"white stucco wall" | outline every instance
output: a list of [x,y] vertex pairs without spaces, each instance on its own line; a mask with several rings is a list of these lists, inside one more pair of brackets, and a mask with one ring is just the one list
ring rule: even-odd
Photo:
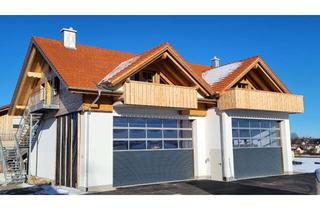
[[106,190],[112,188],[113,178],[113,151],[112,147],[113,135],[112,131],[113,125],[113,113],[97,112],[85,112],[81,117],[81,125],[82,133],[81,131],[80,156],[80,189],[86,188],[90,191],[101,190]]
[[289,119],[286,119],[282,121],[280,125],[281,133],[281,143],[282,147],[283,165],[284,173],[291,174],[293,173],[293,167],[292,160],[293,162],[293,157],[291,149],[291,136]]
[[55,172],[56,150],[56,120],[57,119],[53,118],[42,120],[40,125],[38,134],[36,136],[36,140],[31,153],[30,164],[30,169],[31,175],[47,178],[54,180],[55,176]]
[[209,109],[206,117],[192,117],[189,119],[193,119],[193,130],[194,152],[195,178],[202,179],[202,178],[209,179],[218,180],[222,180],[221,140],[220,119],[216,109]]
[[202,117],[193,117],[192,119],[194,120],[192,125],[193,131],[193,138],[194,158],[194,176],[196,179],[207,178],[209,177],[208,168],[209,162],[209,158],[207,153],[206,144],[207,146],[206,127],[206,118]]
[[222,144],[221,127],[221,116],[219,115],[219,111],[215,108],[213,108],[208,110],[206,118],[206,141],[207,143],[206,148],[206,152],[209,158],[209,164],[207,169],[207,173],[208,173],[212,180],[222,181],[222,174],[223,176],[222,169],[222,147],[221,142]]

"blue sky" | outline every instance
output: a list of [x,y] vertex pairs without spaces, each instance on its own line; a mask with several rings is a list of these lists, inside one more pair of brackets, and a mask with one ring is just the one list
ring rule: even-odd
[[209,65],[212,57],[216,55],[220,58],[222,64],[234,61],[255,55],[261,55],[293,93],[304,95],[305,113],[298,115],[291,115],[291,131],[300,135],[320,137],[320,110],[320,99],[319,95],[320,85],[320,16],[0,16],[1,31],[0,36],[0,53],[1,57],[0,68],[2,75],[0,86],[1,93],[0,105],[10,103],[31,36],[36,35],[60,40],[60,28],[71,26],[78,30],[77,38],[79,43],[131,52],[140,52],[166,41],[170,42],[186,60],[196,63]]

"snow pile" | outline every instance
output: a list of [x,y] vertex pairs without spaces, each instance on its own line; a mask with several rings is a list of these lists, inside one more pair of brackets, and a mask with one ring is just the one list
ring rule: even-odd
[[203,73],[202,77],[211,85],[212,85],[220,81],[224,78],[231,74],[234,71],[240,66],[241,66],[242,62],[235,62],[237,63],[233,63],[229,64],[219,67],[209,70]]
[[120,72],[133,63],[141,56],[136,56],[128,60],[124,61],[121,63],[108,74],[107,74],[105,78],[104,77],[100,83],[105,82],[107,81],[115,75]]
[[78,195],[81,193],[75,189],[71,188],[63,187],[58,187],[51,185],[31,185],[24,183],[22,184],[21,184],[9,187],[6,189],[0,191],[0,194],[11,195]]

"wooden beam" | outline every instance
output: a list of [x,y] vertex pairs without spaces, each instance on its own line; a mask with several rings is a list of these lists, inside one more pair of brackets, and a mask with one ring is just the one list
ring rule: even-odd
[[270,89],[271,88],[267,86],[264,81],[263,82],[259,76],[258,76],[256,72],[249,72],[248,75],[253,80],[260,86],[262,90],[269,91]]
[[83,103],[82,106],[83,107],[83,111],[89,111],[90,105],[92,111],[107,112],[112,112],[113,110],[113,106],[109,104],[95,104],[91,106],[91,104],[92,103]]
[[275,82],[263,68],[263,67],[258,64],[258,69],[261,70],[261,71],[271,82],[276,88],[277,89],[281,92],[283,93],[284,92]]
[[161,59],[165,60],[167,58],[168,54],[168,53],[165,52],[162,56]]
[[15,108],[21,110],[25,110],[27,107],[28,106],[20,105],[16,105]]
[[201,117],[205,117],[207,114],[207,110],[198,110],[193,109],[189,110],[184,110],[180,112],[181,115],[196,116]]
[[43,77],[43,73],[39,72],[27,72],[27,76],[30,78],[41,79]]

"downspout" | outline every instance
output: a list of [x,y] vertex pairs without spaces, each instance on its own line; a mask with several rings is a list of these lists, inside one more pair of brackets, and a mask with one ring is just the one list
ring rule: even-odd
[[86,167],[85,174],[85,181],[86,191],[87,191],[89,186],[88,185],[88,172],[89,154],[89,140],[90,116],[93,104],[94,106],[101,96],[101,89],[98,89],[98,94],[94,101],[90,104],[87,115],[86,120],[86,132],[85,149],[85,163]]

